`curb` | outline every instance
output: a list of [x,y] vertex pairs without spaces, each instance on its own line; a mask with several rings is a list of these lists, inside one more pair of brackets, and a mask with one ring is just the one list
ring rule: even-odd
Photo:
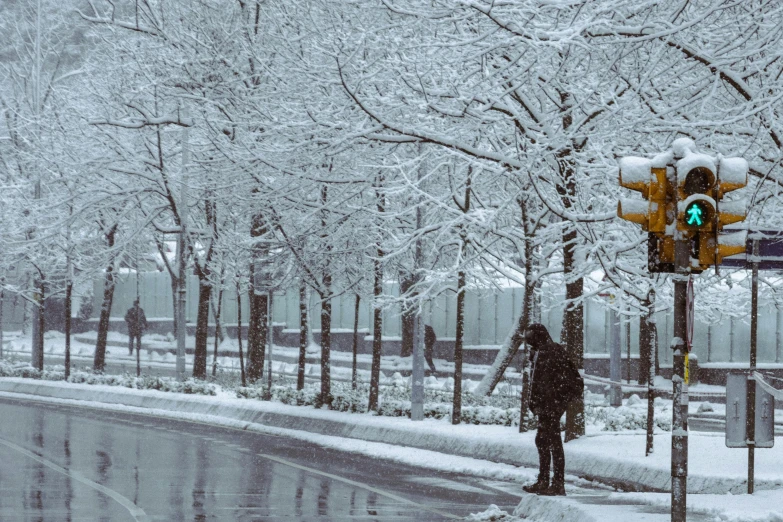
[[[470,427],[431,423],[403,424],[390,426],[389,418],[363,415],[359,424],[355,422],[357,414],[342,413],[242,399],[216,400],[203,396],[177,394],[150,390],[116,391],[110,387],[81,384],[71,384],[66,387],[59,383],[11,378],[1,378],[0,392],[129,406],[144,409],[155,409],[187,414],[210,415],[241,422],[344,438],[404,446],[517,466],[538,467],[538,454],[533,443],[533,434],[518,435],[515,430],[498,427],[499,436],[495,437],[466,432]],[[627,491],[670,492],[670,469],[656,468],[635,464],[605,456],[599,459],[593,454],[576,450],[571,452],[566,446],[567,460],[566,473],[612,485]],[[725,478],[688,475],[688,489],[689,493],[742,493],[746,488],[745,480],[737,478]],[[777,482],[757,480],[756,489],[773,489],[781,487]],[[634,476],[634,481],[616,478]]]

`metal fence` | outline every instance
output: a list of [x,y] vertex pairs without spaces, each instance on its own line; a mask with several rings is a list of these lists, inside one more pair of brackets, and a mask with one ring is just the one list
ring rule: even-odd
[[[472,346],[494,346],[502,344],[521,312],[523,288],[515,287],[486,293],[467,292],[465,302],[465,344]],[[694,332],[694,350],[701,364],[712,362],[748,362],[750,335],[749,322],[738,318],[727,318],[719,324],[707,325],[697,320]],[[150,319],[168,319],[172,317],[172,295],[169,275],[165,273],[141,273],[138,282],[141,305]],[[585,351],[589,354],[608,354],[608,323],[612,317],[603,298],[597,297],[585,303]],[[781,333],[783,314],[773,307],[759,307],[759,362],[772,363],[781,362]],[[456,294],[444,294],[432,300],[424,308],[425,321],[433,326],[439,339],[449,340],[455,337]],[[299,289],[293,288],[273,297],[273,320],[295,330],[299,325]],[[332,331],[353,330],[355,298],[353,294],[344,294],[332,299]],[[121,318],[136,296],[136,275],[119,277],[112,309],[112,317]],[[555,339],[559,339],[562,320],[562,295],[551,295],[541,303],[541,320],[549,329]],[[673,330],[673,323],[670,313],[662,312],[656,314],[659,336],[660,364],[671,364],[670,346]],[[401,336],[401,317],[399,308],[383,310],[383,336],[389,340]],[[222,321],[226,324],[236,324],[237,303],[235,291],[231,289],[223,292]],[[195,322],[198,300],[198,278],[192,275],[187,282],[188,294],[186,315],[188,322]],[[360,303],[359,328],[372,331],[372,310],[369,299]],[[310,299],[310,326],[316,330],[320,329],[320,300],[314,292]],[[97,317],[102,297],[102,280],[95,280],[93,295],[93,317]],[[631,354],[638,354],[638,319],[631,318]],[[245,324],[249,315],[246,293],[242,298],[242,317]],[[398,296],[397,285],[387,285],[384,290],[386,296]],[[622,332],[624,356],[627,350],[624,326]]]

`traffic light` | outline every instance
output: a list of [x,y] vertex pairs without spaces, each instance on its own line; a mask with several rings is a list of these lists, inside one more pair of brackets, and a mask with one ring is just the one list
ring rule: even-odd
[[[618,217],[641,225],[648,234],[648,267],[650,272],[674,272],[674,246],[677,239],[691,239],[693,263],[690,270],[699,271],[720,263],[724,257],[745,252],[745,232],[721,233],[724,226],[743,221],[748,213],[745,199],[724,200],[725,194],[748,185],[748,162],[742,158],[714,157],[687,149],[675,165],[676,171],[667,168],[663,161],[671,161],[671,153],[651,159],[639,157],[624,157],[619,160],[619,185],[641,193],[644,199],[619,198],[617,210]],[[670,181],[676,172],[676,188]]]
[[666,167],[654,167],[651,159],[638,157],[624,157],[619,160],[620,171],[619,180],[620,185],[629,189],[641,192],[645,201],[620,197],[616,213],[620,218],[640,224],[645,231],[661,234],[666,233],[667,217],[667,204],[671,199],[671,192],[666,174]]
[[743,230],[731,233],[720,233],[726,225],[737,223],[745,220],[747,216],[747,200],[743,198],[732,200],[724,200],[723,196],[727,193],[745,187],[748,181],[748,163],[744,158],[730,157],[732,158],[719,157],[718,179],[715,188],[716,211],[715,230],[714,234],[700,234],[698,248],[699,264],[703,267],[720,264],[724,257],[746,252],[746,245],[747,231]]
[[714,198],[717,176],[714,158],[705,154],[690,153],[677,162],[678,198],[678,206],[677,229],[684,232],[686,236],[691,237],[696,233],[711,231],[715,229],[716,203]]
[[666,166],[657,166],[653,160],[639,157],[624,157],[619,160],[620,171],[619,176],[619,184],[624,187],[641,193],[644,200],[620,198],[617,210],[618,217],[642,225],[643,230],[648,231],[648,268],[650,272],[674,272],[674,239],[666,233],[667,224],[672,224],[675,217],[673,198],[673,191],[668,180]]

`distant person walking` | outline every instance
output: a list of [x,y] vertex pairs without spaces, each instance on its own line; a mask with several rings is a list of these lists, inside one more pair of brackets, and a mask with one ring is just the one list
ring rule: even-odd
[[[539,456],[539,475],[536,483],[522,487],[526,492],[550,496],[565,496],[565,458],[560,431],[560,419],[565,412],[569,403],[583,394],[584,383],[580,374],[563,347],[553,341],[546,328],[541,323],[533,323],[526,329],[525,341],[530,351],[531,369],[531,381],[530,410],[538,417],[538,428],[535,441]],[[554,468],[551,484],[550,483],[550,460]]]
[[436,370],[433,360],[433,353],[434,345],[437,340],[434,330],[431,326],[425,324],[425,333],[424,337],[425,345],[424,356],[427,363],[430,369],[433,374],[437,371]]
[[136,349],[141,350],[141,338],[143,331],[147,329],[148,326],[145,314],[139,303],[138,297],[134,302],[132,307],[128,309],[124,317],[127,326],[129,338],[129,355],[133,355],[134,351],[134,338],[136,341]]

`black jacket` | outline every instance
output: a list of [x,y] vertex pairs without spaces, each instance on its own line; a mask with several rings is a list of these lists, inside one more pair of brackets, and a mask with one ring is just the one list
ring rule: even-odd
[[145,314],[142,308],[137,306],[132,306],[126,313],[124,318],[128,328],[129,335],[134,336],[140,336],[148,326]]
[[565,349],[553,341],[546,330],[542,325],[530,325],[540,327],[544,331],[533,329],[534,335],[528,341],[528,346],[531,351],[530,359],[531,363],[531,380],[530,410],[537,415],[551,415],[559,417],[564,413],[569,403],[581,394],[583,389],[583,381],[576,367],[571,361]]

